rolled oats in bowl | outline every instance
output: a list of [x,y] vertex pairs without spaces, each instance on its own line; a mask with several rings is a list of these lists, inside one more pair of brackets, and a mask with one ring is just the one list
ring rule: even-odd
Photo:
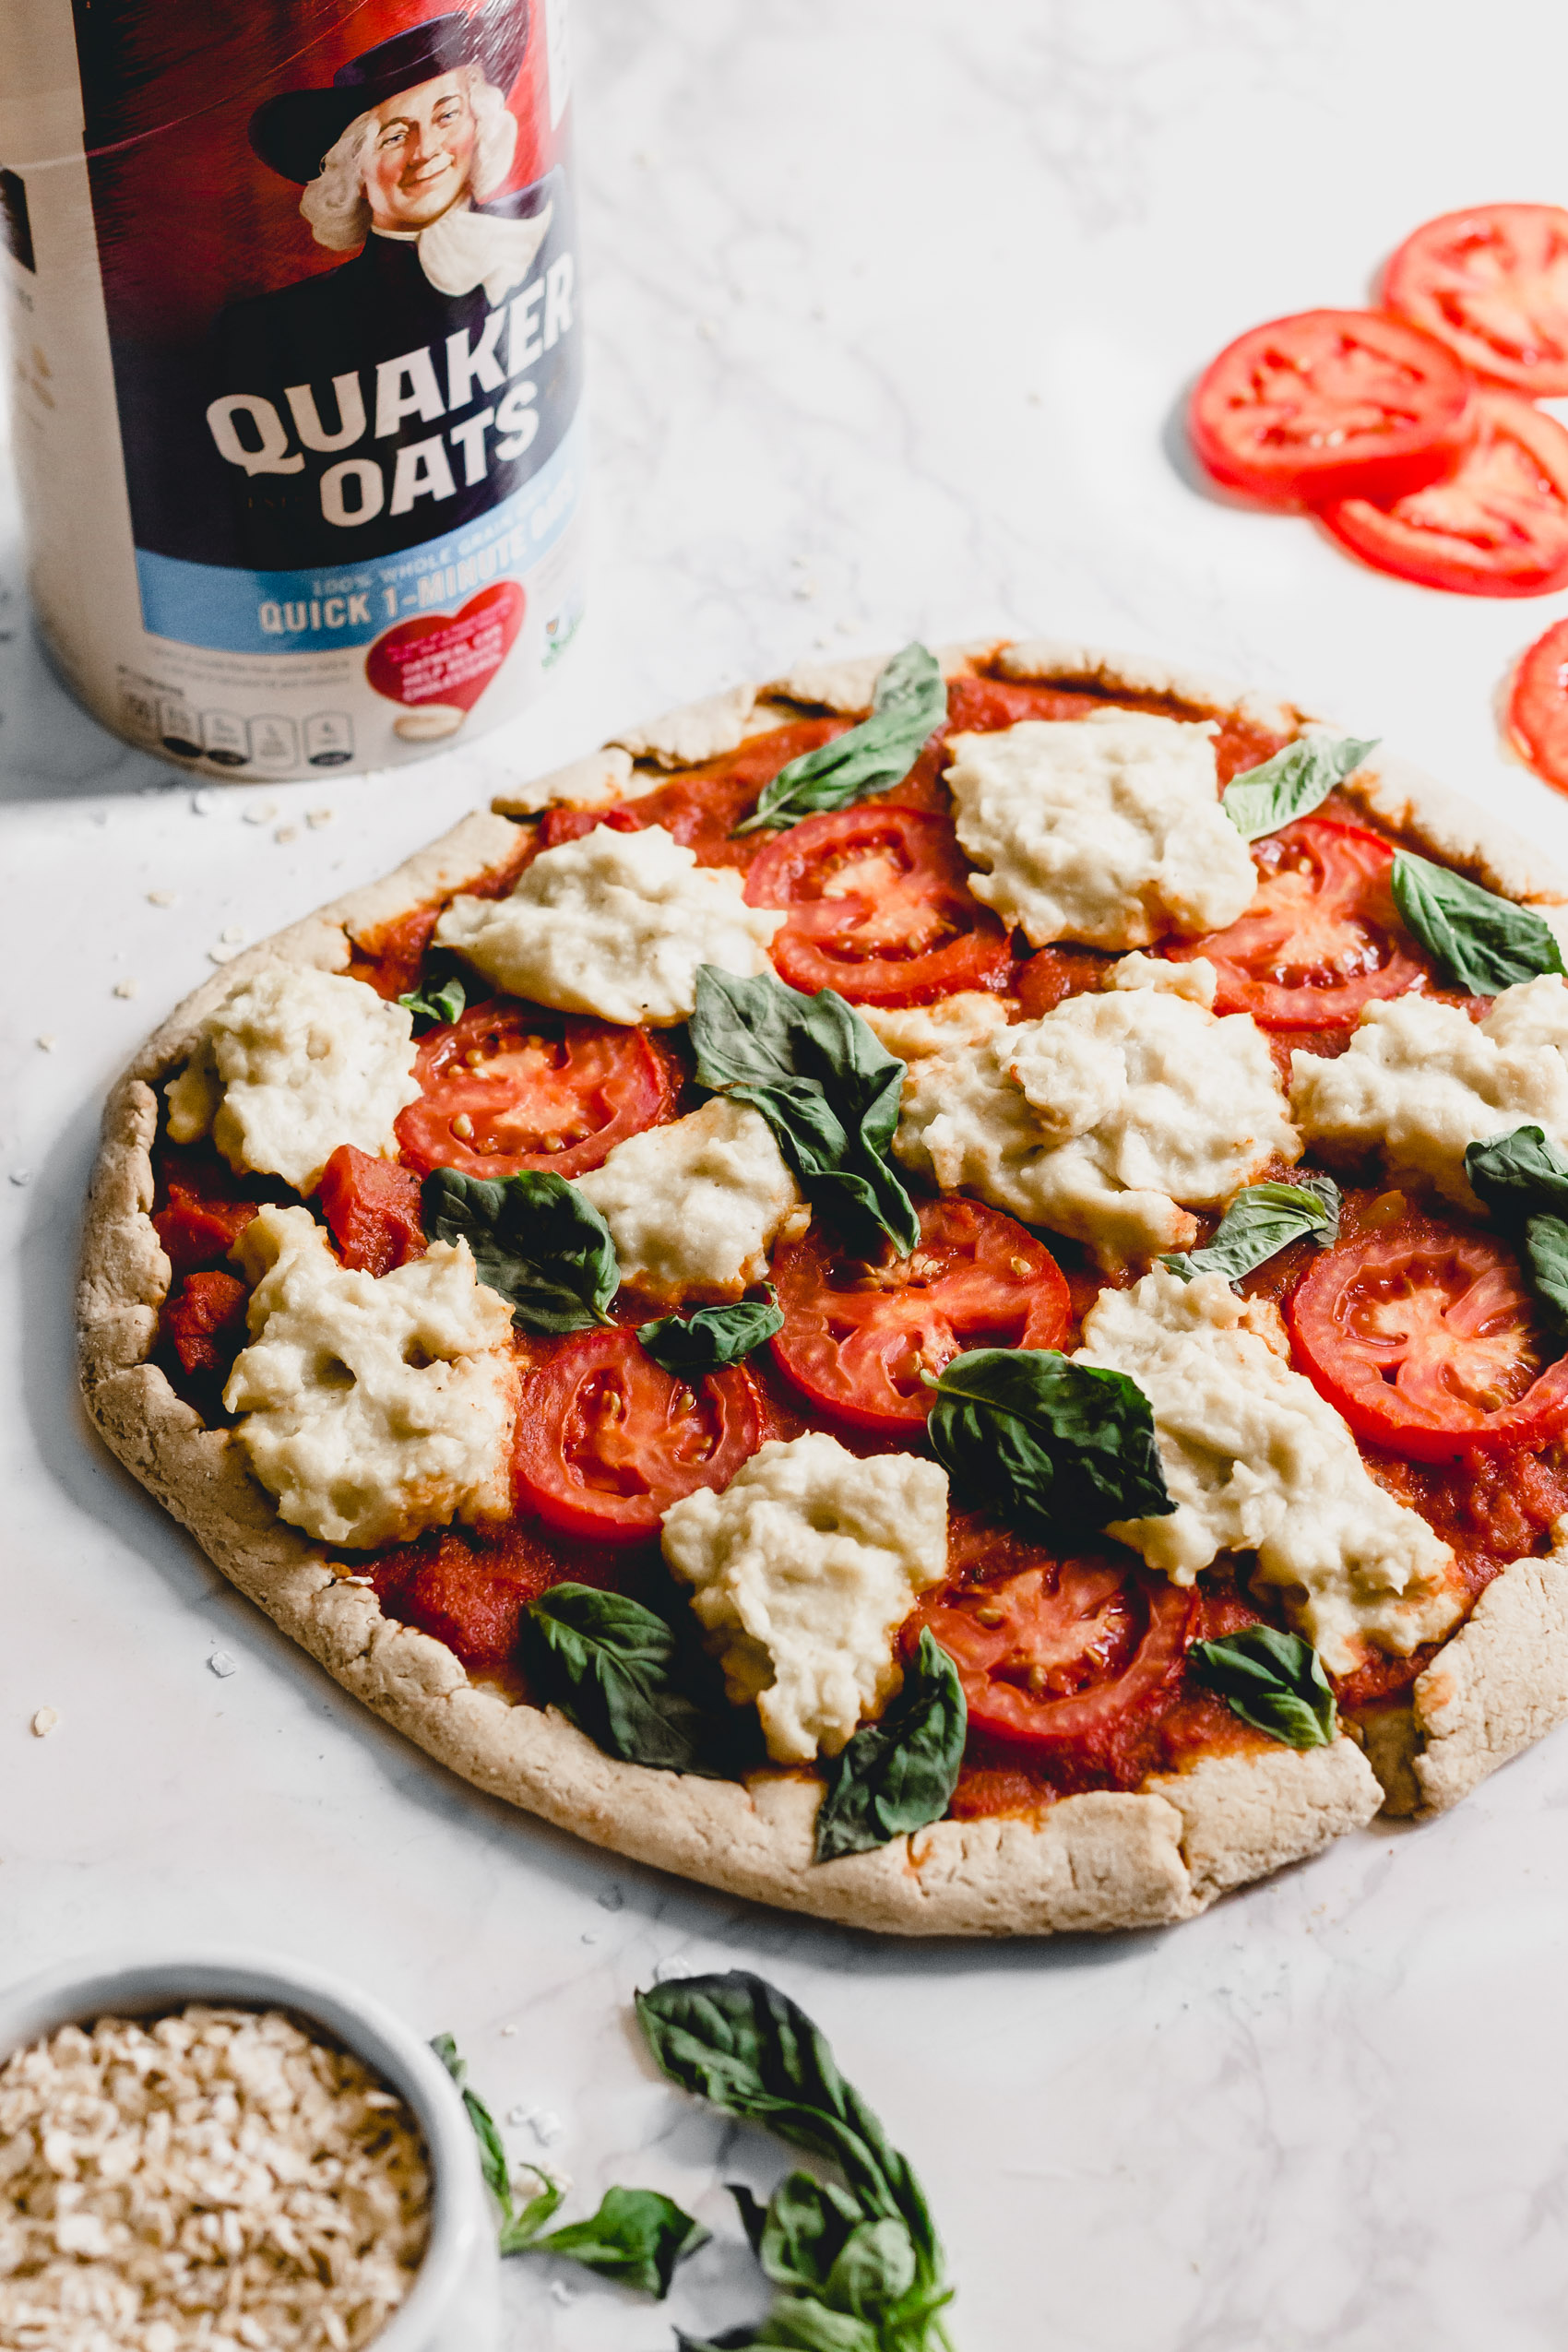
[[12,2352],[353,2352],[376,2339],[411,2290],[430,2234],[431,2185],[425,2146],[410,2109],[356,2057],[309,2033],[281,2011],[189,2004],[177,2013],[137,2022],[107,2014],[89,2026],[67,2023],[0,2063],[0,2348]]

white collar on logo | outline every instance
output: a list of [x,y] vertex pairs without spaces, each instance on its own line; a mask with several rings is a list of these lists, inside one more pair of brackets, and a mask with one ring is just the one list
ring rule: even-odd
[[414,244],[423,273],[436,290],[450,297],[469,293],[481,285],[492,308],[526,279],[550,225],[553,208],[548,205],[537,218],[516,220],[473,211],[466,201],[452,208],[423,231],[410,232],[375,230],[372,232],[391,241]]

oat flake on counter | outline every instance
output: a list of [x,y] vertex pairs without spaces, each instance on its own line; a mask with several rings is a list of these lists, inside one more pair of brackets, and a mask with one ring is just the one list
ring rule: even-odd
[[192,2006],[150,2026],[110,2017],[88,2031],[69,2025],[0,2066],[0,2345],[8,2352],[351,2352],[371,2343],[409,2292],[427,2242],[429,2190],[422,2144],[408,2109],[352,2056],[316,2045],[285,2014]]

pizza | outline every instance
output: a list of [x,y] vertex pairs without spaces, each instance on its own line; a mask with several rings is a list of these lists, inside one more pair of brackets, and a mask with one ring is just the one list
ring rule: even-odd
[[1568,898],[1528,848],[1397,760],[1271,701],[1140,661],[1040,641],[808,667],[687,707],[492,804],[398,869],[235,959],[154,1034],[108,1104],[79,1286],[83,1392],[103,1438],[244,1593],[374,1712],[475,1785],[600,1845],[729,1892],[885,1931],[1002,1935],[1170,1923],[1384,1812],[1435,1813],[1568,1714]]

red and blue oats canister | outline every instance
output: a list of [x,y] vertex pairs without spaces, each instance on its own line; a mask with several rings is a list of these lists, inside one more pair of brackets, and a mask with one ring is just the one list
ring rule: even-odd
[[246,781],[400,762],[514,714],[537,695],[580,623],[583,592],[580,291],[571,186],[567,0],[496,0],[472,6],[379,0],[0,0],[0,198],[17,384],[15,431],[35,609],[57,666],[89,708],[125,739],[201,770]]

